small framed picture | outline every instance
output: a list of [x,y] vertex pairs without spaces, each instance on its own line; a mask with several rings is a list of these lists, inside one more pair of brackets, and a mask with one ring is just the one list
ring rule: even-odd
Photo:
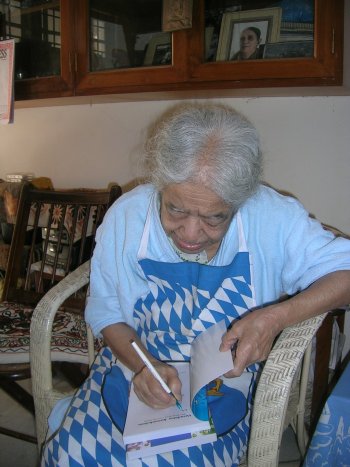
[[192,27],[192,18],[193,0],[163,0],[162,30],[165,32],[174,31],[183,29],[187,29]]
[[257,59],[263,58],[263,51],[266,44],[279,41],[280,28],[281,22],[282,8],[276,7],[257,10],[251,10],[236,12],[226,12],[223,15],[216,58],[217,61]]
[[172,37],[171,33],[161,33],[151,38],[148,44],[145,56],[143,65],[145,66],[168,65],[172,63]]

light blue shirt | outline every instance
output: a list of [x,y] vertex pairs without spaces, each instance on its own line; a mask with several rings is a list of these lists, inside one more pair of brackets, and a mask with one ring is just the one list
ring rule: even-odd
[[[325,274],[338,270],[350,269],[350,241],[340,238],[335,238],[333,234],[324,230],[319,222],[309,217],[308,213],[296,199],[284,196],[265,186],[261,186],[255,195],[248,200],[240,209],[247,246],[252,259],[253,281],[257,306],[262,306],[277,300],[284,294],[292,295],[304,289]],[[87,301],[86,318],[95,335],[99,335],[102,329],[114,323],[123,322],[133,326],[133,308],[138,298],[147,294],[149,290],[146,280],[138,263],[138,253],[148,211],[151,219],[147,256],[151,259],[164,262],[179,262],[179,258],[170,243],[161,225],[158,204],[158,195],[152,185],[142,185],[120,197],[106,213],[104,220],[97,233],[94,253],[91,264],[90,293]],[[210,261],[210,265],[219,266],[229,264],[238,250],[238,237],[236,217],[234,217],[215,257]]]

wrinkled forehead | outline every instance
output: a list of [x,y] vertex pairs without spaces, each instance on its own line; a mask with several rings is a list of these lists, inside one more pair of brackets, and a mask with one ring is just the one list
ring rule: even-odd
[[201,183],[191,182],[183,182],[185,183],[171,184],[167,186],[162,190],[161,197],[162,203],[190,213],[199,214],[203,216],[221,213],[231,212],[232,208],[212,190]]

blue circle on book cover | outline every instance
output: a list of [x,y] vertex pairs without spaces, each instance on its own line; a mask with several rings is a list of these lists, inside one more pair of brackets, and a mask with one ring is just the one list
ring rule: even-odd
[[207,395],[206,386],[205,386],[200,390],[199,390],[193,399],[192,402],[191,408],[193,413],[198,419],[203,420],[208,420],[208,410]]
[[219,378],[215,382],[221,381],[221,383],[218,390],[213,391],[213,382],[207,385],[207,394],[208,408],[214,424],[215,430],[218,436],[222,436],[232,430],[248,413],[248,406],[247,399],[241,391],[228,386]]

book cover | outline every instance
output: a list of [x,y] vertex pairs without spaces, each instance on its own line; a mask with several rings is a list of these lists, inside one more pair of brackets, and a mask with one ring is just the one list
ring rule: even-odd
[[210,429],[196,432],[179,434],[176,435],[143,441],[126,445],[126,456],[128,460],[159,454],[173,450],[186,448],[188,447],[201,445],[207,443],[216,441],[217,437],[212,420],[210,420]]

